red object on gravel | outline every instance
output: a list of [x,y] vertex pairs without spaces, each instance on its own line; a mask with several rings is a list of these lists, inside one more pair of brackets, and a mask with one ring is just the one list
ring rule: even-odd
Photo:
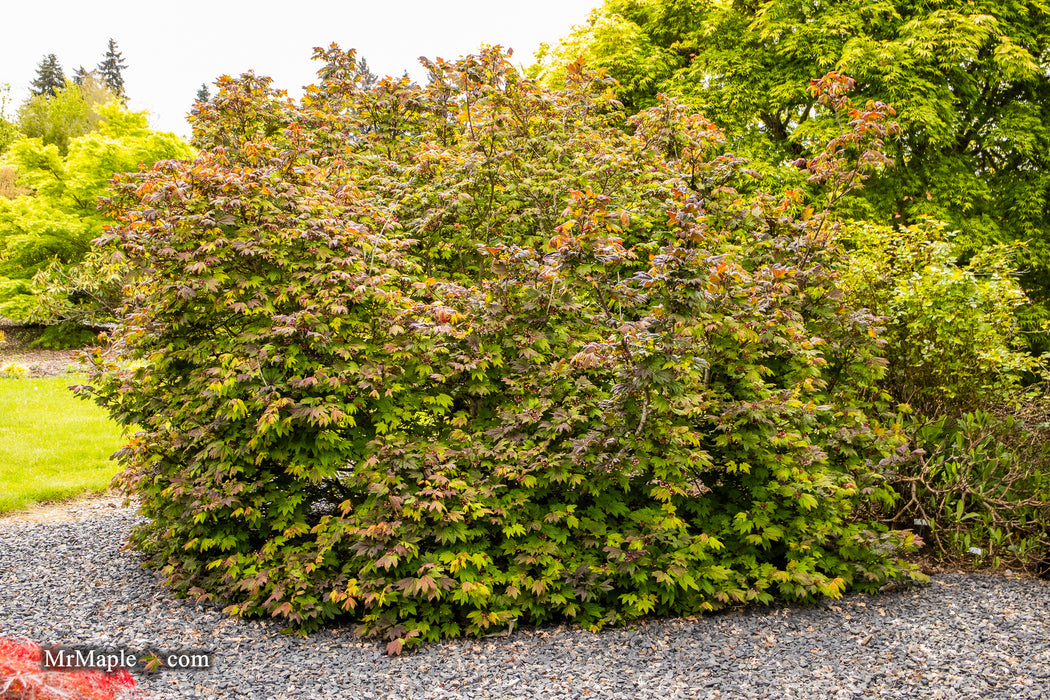
[[135,681],[125,669],[110,673],[94,670],[51,670],[42,667],[43,652],[37,644],[30,642],[18,642],[0,638],[0,700],[127,700],[140,697],[135,688]]

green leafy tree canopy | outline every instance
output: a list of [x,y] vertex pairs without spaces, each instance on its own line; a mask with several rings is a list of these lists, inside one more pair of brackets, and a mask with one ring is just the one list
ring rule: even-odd
[[[1028,252],[1021,255],[1026,287],[1044,301],[1050,297],[1050,170],[1050,76],[1045,65],[1050,46],[1050,15],[1045,4],[1029,1],[1007,3],[948,0],[934,4],[897,0],[814,3],[780,0],[763,3],[686,0],[608,0],[587,23],[548,52],[548,57],[583,56],[591,66],[606,68],[620,83],[618,94],[630,110],[654,104],[660,91],[676,95],[726,129],[735,148],[775,167],[788,161],[804,162],[838,125],[817,110],[815,100],[805,89],[806,81],[834,69],[857,79],[856,95],[894,105],[902,132],[888,151],[896,166],[873,180],[853,203],[853,216],[907,226],[932,217],[961,231],[956,243],[972,251],[994,242],[1025,242]],[[547,75],[557,82],[557,69]]]
[[55,145],[63,156],[67,153],[70,141],[97,128],[101,120],[99,109],[114,99],[114,95],[91,74],[87,74],[82,84],[68,82],[54,94],[42,94],[29,97],[18,109],[17,124],[22,135],[31,138],[40,138],[45,145]]
[[[31,283],[34,276],[54,263],[67,272],[91,251],[90,241],[100,235],[108,218],[97,210],[97,199],[104,194],[114,174],[138,169],[163,159],[187,157],[193,150],[175,135],[150,131],[145,113],[127,111],[113,101],[95,108],[98,119],[95,130],[70,139],[67,153],[39,138],[25,137],[13,142],[2,164],[18,173],[18,185],[30,192],[9,200],[0,200],[0,316],[19,319],[38,311],[38,300]],[[73,86],[53,99],[77,88]]]

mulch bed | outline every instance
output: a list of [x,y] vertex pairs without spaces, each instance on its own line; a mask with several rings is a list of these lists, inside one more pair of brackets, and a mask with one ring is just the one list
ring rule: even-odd
[[40,377],[61,376],[77,369],[76,355],[85,349],[65,350],[55,350],[42,348],[31,344],[40,337],[45,328],[39,326],[21,326],[0,322],[0,331],[5,335],[5,342],[0,345],[0,367],[10,362],[27,367],[29,377]]

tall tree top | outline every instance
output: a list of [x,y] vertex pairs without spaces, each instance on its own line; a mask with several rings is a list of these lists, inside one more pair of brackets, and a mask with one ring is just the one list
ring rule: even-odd
[[371,71],[366,60],[362,57],[357,63],[356,71],[358,76],[361,78],[361,87],[366,90],[371,88],[378,81],[378,77],[375,73]]
[[209,101],[211,96],[210,91],[206,83],[202,83],[200,88],[197,92],[196,97],[196,102],[205,103]]
[[108,47],[103,59],[98,66],[99,75],[103,83],[121,100],[126,100],[126,96],[122,72],[127,66],[115,40],[110,37]]
[[570,60],[581,55],[591,67],[604,68],[619,82],[618,96],[629,112],[658,104],[660,93],[672,94],[726,129],[736,151],[766,163],[800,162],[812,155],[812,145],[839,132],[834,119],[818,117],[808,81],[835,69],[857,80],[854,104],[872,99],[893,105],[902,133],[888,144],[895,166],[872,180],[857,198],[846,203],[851,215],[907,226],[929,218],[946,221],[960,233],[954,241],[972,251],[994,242],[1026,241],[1022,259],[1028,291],[1050,306],[1050,100],[1050,74],[1045,66],[1050,50],[1050,15],[1041,1],[939,0],[933,3],[898,0],[815,2],[796,0],[605,0],[604,5],[554,51],[552,58]]
[[88,70],[81,64],[75,71],[72,79],[75,84],[79,86],[83,86],[93,72]]
[[33,95],[42,95],[46,94],[52,96],[65,87],[65,77],[56,55],[52,53],[45,56],[37,67],[37,76],[31,84]]

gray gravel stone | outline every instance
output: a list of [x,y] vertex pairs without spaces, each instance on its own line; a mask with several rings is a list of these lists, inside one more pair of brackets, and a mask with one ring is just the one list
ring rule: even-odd
[[162,649],[203,648],[215,651],[216,666],[207,672],[171,672],[137,677],[139,687],[155,699],[224,698],[259,700],[302,698],[828,698],[1005,698],[1020,700],[1050,697],[1050,586],[1047,582],[1006,576],[941,575],[930,586],[874,596],[855,595],[813,606],[783,606],[722,613],[695,620],[657,620],[595,634],[566,626],[519,630],[507,637],[455,640],[434,644],[402,657],[386,657],[376,644],[356,639],[348,627],[334,627],[305,639],[281,634],[279,622],[230,620],[215,609],[172,597],[153,572],[142,570],[138,554],[120,549],[136,517],[130,509],[109,507],[77,520],[38,522],[0,520],[0,635],[53,644]]

